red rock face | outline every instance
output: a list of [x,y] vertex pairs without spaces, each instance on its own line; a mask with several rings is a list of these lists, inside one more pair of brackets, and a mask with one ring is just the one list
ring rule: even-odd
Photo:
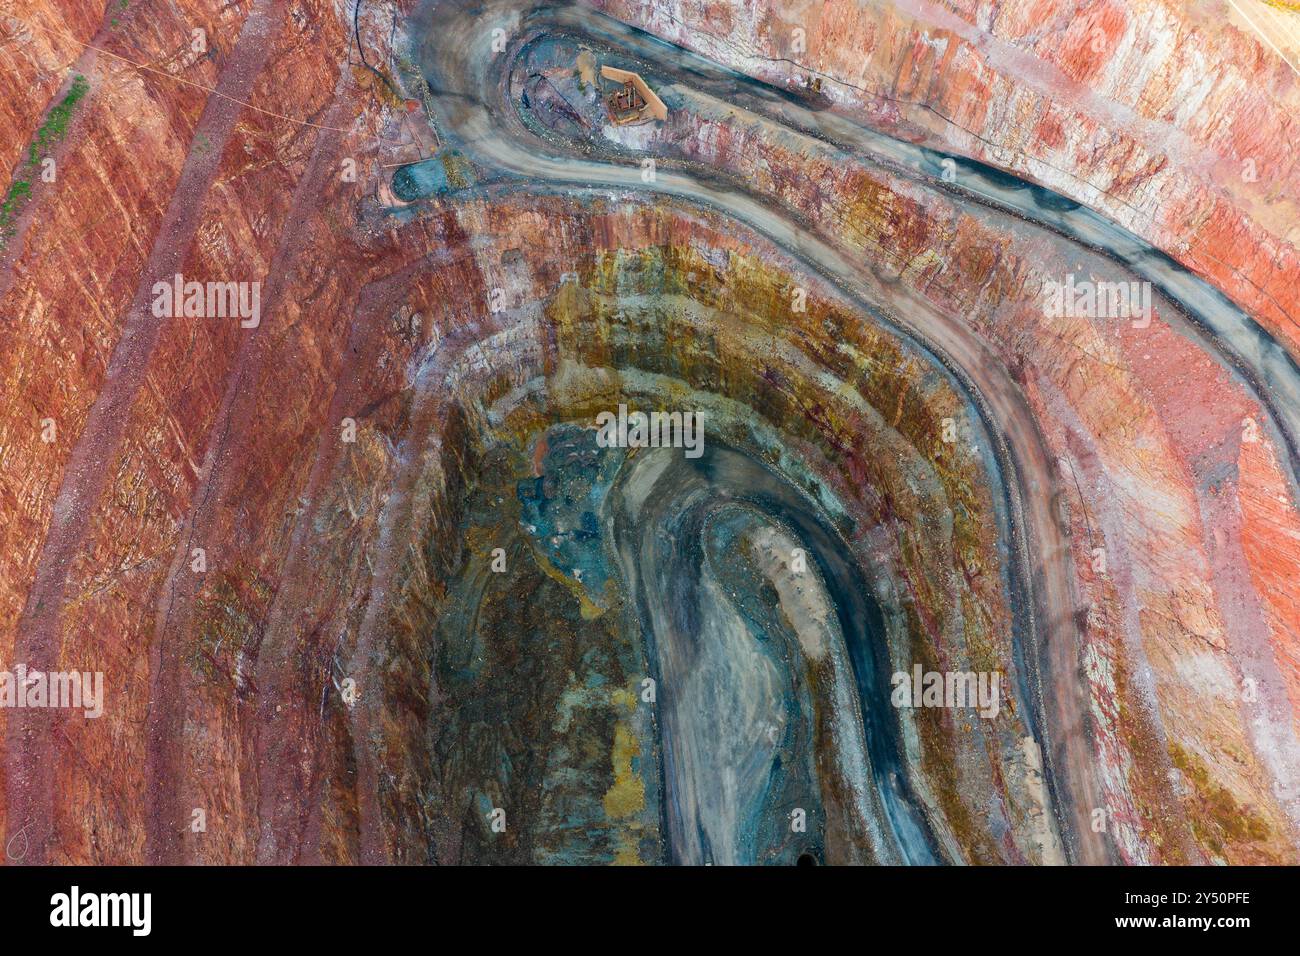
[[[365,5],[356,25],[331,5],[270,0],[152,7],[115,1],[100,9],[37,1],[14,8],[0,89],[0,154],[14,201],[0,258],[0,666],[104,673],[103,715],[2,706],[0,826],[15,863],[658,862],[677,852],[657,813],[659,743],[641,706],[633,590],[591,593],[527,534],[517,488],[547,480],[554,432],[622,401],[693,402],[715,414],[718,438],[765,463],[822,506],[882,601],[888,670],[978,668],[1041,681],[1041,695],[1012,694],[993,722],[925,711],[899,715],[899,762],[938,859],[954,862],[1295,863],[1300,842],[1296,715],[1300,700],[1300,520],[1281,389],[1235,366],[1159,288],[1147,323],[1044,309],[1042,289],[1069,276],[1130,280],[1123,261],[979,200],[957,181],[782,124],[746,100],[663,81],[672,116],[637,145],[663,178],[587,188],[542,164],[521,174],[473,143],[424,43],[426,7]],[[1297,336],[1295,73],[1241,23],[1174,3],[629,4],[613,0],[592,7],[770,84],[803,91],[815,108],[896,141],[979,160],[1090,208],[1181,263],[1292,353]],[[824,771],[816,791],[828,861],[908,861],[872,830],[861,774]],[[156,315],[157,281],[260,282],[257,320]],[[593,133],[583,147],[530,126],[505,77],[493,128],[564,164],[639,164]],[[548,32],[490,3],[467,44],[506,23],[507,59]],[[836,751],[845,708],[810,704],[808,748]],[[1025,608],[1054,607],[1045,594],[1064,595],[1028,663],[1020,651]],[[530,570],[497,584],[488,569],[498,545]],[[810,694],[838,686],[831,662],[809,663]],[[719,183],[754,205],[695,201]],[[516,821],[503,837],[481,822],[484,807]],[[1057,774],[1069,798],[1052,807],[1043,774]],[[408,189],[413,161],[435,189]]]

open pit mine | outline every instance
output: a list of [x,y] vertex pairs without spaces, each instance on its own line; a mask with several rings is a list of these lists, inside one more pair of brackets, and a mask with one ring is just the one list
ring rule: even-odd
[[346,0],[9,0],[0,12],[0,834],[8,864],[1298,864],[1300,840],[1300,5],[1292,0]]

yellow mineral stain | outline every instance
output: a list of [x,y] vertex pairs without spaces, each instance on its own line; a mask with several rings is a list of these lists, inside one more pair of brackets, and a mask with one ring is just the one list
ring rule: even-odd
[[615,727],[615,737],[612,752],[614,781],[603,798],[605,814],[611,821],[634,817],[645,808],[645,791],[643,779],[632,767],[632,760],[640,755],[640,744],[625,722],[619,721]]
[[620,688],[613,691],[611,698],[612,703],[618,706],[626,707],[629,712],[634,712],[637,705],[637,697],[634,691],[624,688]]
[[[645,791],[643,779],[633,768],[633,759],[641,755],[639,742],[626,723],[619,721],[616,725],[611,759],[614,773],[614,782],[605,794],[603,802],[606,816],[610,822],[623,821],[625,827],[619,835],[619,846],[613,861],[613,865],[641,865],[636,832],[640,827],[634,818],[645,809]],[[615,703],[623,702],[620,695],[631,697],[634,706],[635,698],[623,689],[612,694]]]
[[563,585],[578,599],[580,607],[580,614],[583,620],[594,620],[605,614],[608,608],[594,604],[582,583],[567,575],[554,565],[547,558],[536,546],[531,548],[537,564],[545,574]]

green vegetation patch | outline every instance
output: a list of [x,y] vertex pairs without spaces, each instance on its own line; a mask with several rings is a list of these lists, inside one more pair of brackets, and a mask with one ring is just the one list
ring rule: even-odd
[[78,103],[84,98],[89,89],[89,81],[83,76],[77,73],[69,90],[62,100],[51,109],[45,121],[37,131],[29,147],[26,160],[21,163],[0,207],[0,249],[13,233],[13,224],[31,193],[32,181],[28,174],[32,172],[50,148],[64,138]]
[[39,129],[29,151],[28,163],[32,165],[36,164],[49,147],[61,141],[65,135],[77,104],[89,90],[89,84],[85,77],[78,74],[75,78],[69,91],[61,102],[51,109],[46,121]]

